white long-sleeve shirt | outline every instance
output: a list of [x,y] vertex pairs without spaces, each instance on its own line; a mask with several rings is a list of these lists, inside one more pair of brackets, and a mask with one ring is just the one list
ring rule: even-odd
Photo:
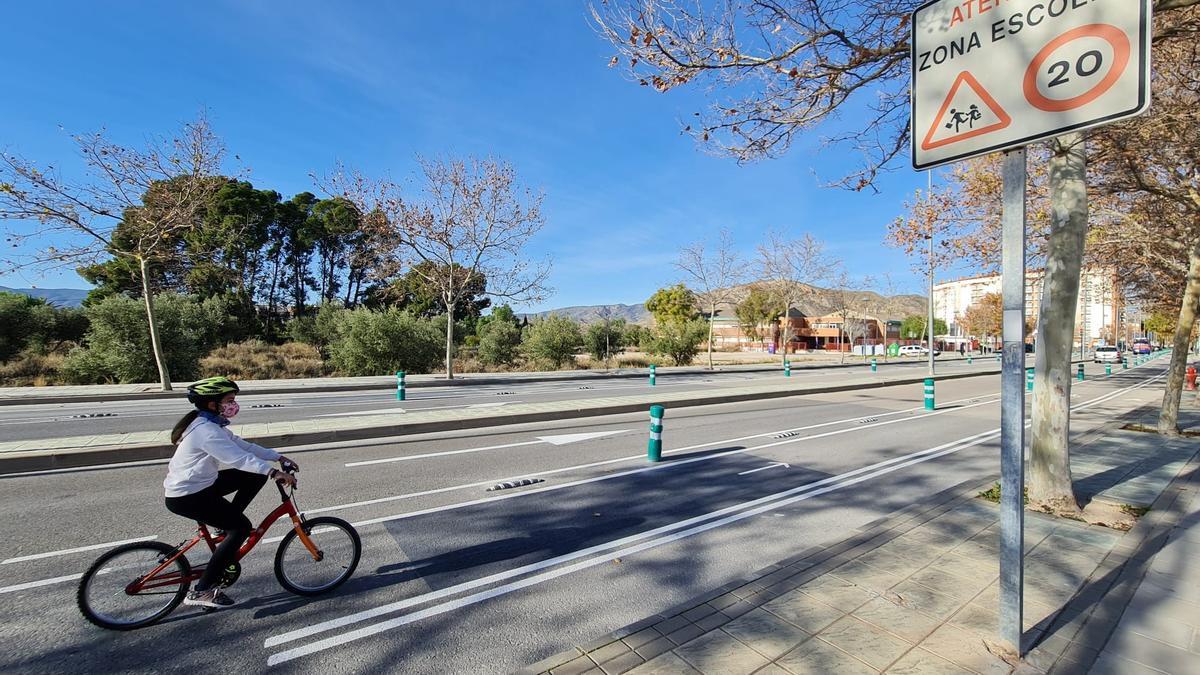
[[186,429],[168,465],[168,473],[164,483],[165,497],[180,497],[196,493],[212,485],[217,479],[220,463],[235,469],[267,475],[273,467],[268,462],[276,461],[281,457],[280,453],[247,441],[234,434],[226,427],[199,416]]

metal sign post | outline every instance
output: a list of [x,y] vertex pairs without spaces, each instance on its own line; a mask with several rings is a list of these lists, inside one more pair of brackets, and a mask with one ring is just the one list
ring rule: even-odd
[[1025,369],[1025,288],[1026,150],[1020,148],[1005,153],[1002,168],[1003,190],[1002,219],[1002,305],[1001,451],[1000,564],[999,631],[1001,639],[1020,655],[1023,624],[1023,556],[1025,401],[1024,373]]

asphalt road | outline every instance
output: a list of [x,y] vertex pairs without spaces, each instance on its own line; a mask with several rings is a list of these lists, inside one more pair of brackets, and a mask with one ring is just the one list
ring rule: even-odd
[[[278,672],[506,673],[660,611],[813,545],[838,541],[858,527],[967,479],[984,480],[998,473],[998,378],[989,376],[941,383],[938,412],[923,412],[917,385],[667,412],[663,463],[645,462],[647,420],[639,414],[288,450],[303,466],[300,505],[312,515],[330,513],[357,523],[365,553],[355,578],[328,597],[300,598],[281,590],[271,573],[272,543],[253,551],[233,593],[240,605],[208,615],[182,607],[159,625],[128,633],[107,632],[85,623],[74,606],[75,576],[111,542],[154,535],[173,544],[188,537],[189,525],[161,506],[162,463],[0,478],[0,672],[56,673],[81,669],[128,672],[175,670],[259,672],[270,664]],[[1161,397],[1161,366],[1150,365],[1074,387],[1072,433],[1080,434]],[[546,482],[497,493],[486,487],[513,477],[539,477]],[[274,507],[275,496],[267,489],[249,509],[253,520]]]
[[[238,397],[242,407],[237,423],[276,422],[373,414],[401,409],[406,411],[501,406],[509,403],[583,399],[649,392],[648,379],[616,379],[604,381],[582,379],[510,385],[473,385],[409,388],[404,402],[396,401],[394,393],[385,390],[300,394],[255,394],[251,390]],[[58,404],[33,404],[0,407],[0,442],[62,437],[167,430],[191,407],[181,399],[143,399],[139,400]],[[782,373],[731,372],[659,374],[656,387],[665,391],[702,390],[751,382],[780,380]],[[794,368],[792,377],[800,382],[836,383],[850,373],[869,373],[869,365],[848,369]],[[880,374],[920,373],[926,363],[911,360],[880,363]],[[980,358],[971,365],[954,361],[939,364],[939,372],[952,373],[996,367],[993,360]]]

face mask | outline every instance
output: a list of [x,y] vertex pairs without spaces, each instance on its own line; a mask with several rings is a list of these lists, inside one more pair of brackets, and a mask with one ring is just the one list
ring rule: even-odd
[[240,412],[240,406],[236,401],[232,401],[221,406],[221,415],[227,419],[232,419]]

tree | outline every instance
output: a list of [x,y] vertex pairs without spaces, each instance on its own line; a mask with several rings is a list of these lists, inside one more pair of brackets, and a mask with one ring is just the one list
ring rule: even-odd
[[585,335],[585,343],[590,355],[597,361],[603,361],[607,369],[610,360],[613,355],[622,353],[626,346],[626,321],[622,319],[612,319],[610,310],[603,308],[600,320],[589,325]]
[[[72,349],[64,366],[64,375],[70,381],[80,384],[111,382],[141,383],[152,380],[156,373],[152,344],[149,333],[145,330],[144,301],[117,294],[90,306],[86,310],[90,325],[86,337],[87,348]],[[228,335],[234,327],[229,315],[227,302],[219,298],[210,298],[202,301],[175,293],[164,293],[155,298],[158,339],[162,348],[171,355],[175,370],[180,377],[191,379],[198,375],[199,360]]]
[[745,296],[737,305],[735,312],[742,330],[755,340],[763,340],[768,335],[763,331],[773,325],[780,317],[779,304],[761,284],[756,284],[749,289]]
[[980,338],[986,342],[987,338],[1001,336],[1002,330],[1003,309],[1002,296],[997,293],[989,293],[980,297],[978,301],[969,306],[960,320],[968,335]]
[[487,323],[479,329],[479,337],[478,354],[481,361],[489,365],[509,365],[515,362],[519,354],[521,342],[521,329],[512,321],[496,320]]
[[[379,239],[388,244],[388,254],[380,265],[380,277],[399,269],[414,269],[432,287],[453,316],[459,311],[460,303],[472,295],[472,288],[480,277],[486,279],[488,296],[513,301],[533,301],[542,299],[548,290],[545,284],[550,268],[549,262],[531,263],[525,248],[545,224],[541,209],[542,195],[519,186],[514,168],[500,160],[431,160],[418,158],[424,183],[420,199],[403,199],[399,186],[387,180],[371,181],[354,172],[338,171],[354,180],[331,181],[337,194],[355,202],[361,212],[379,214],[380,223],[386,223],[389,233]],[[447,379],[453,379],[454,321],[446,321],[445,364]]]
[[457,276],[463,279],[462,297],[455,307],[455,321],[479,318],[492,302],[487,297],[487,279],[481,272],[468,277],[460,265],[453,270],[440,268],[435,262],[422,261],[409,270],[400,278],[379,291],[378,295],[385,304],[394,304],[417,315],[429,318],[447,313],[448,309],[443,296],[437,285],[430,283],[429,279]]
[[0,153],[0,217],[27,223],[31,229],[8,233],[9,242],[63,237],[66,246],[48,245],[43,254],[27,264],[43,267],[58,265],[87,265],[107,254],[126,259],[135,268],[140,283],[154,361],[163,391],[172,389],[168,366],[156,322],[152,279],[156,265],[173,258],[180,239],[199,225],[198,216],[221,182],[217,177],[225,151],[203,115],[186,125],[173,139],[153,139],[143,150],[120,146],[106,138],[103,132],[73,136],[87,169],[87,180],[79,184],[62,178],[52,166],[45,169],[16,155]]
[[[903,338],[912,339],[916,338],[925,339],[926,334],[927,318],[921,315],[910,315],[902,320],[900,331]],[[934,317],[934,334],[945,334],[949,332],[946,323],[942,319]]]
[[527,335],[523,342],[524,348],[531,357],[551,363],[557,370],[567,363],[573,363],[575,354],[583,346],[583,338],[578,324],[569,318],[557,315],[551,315],[545,318],[530,324]]
[[439,332],[430,322],[394,308],[378,311],[358,308],[341,312],[337,339],[331,346],[331,360],[338,370],[351,376],[389,375],[399,370],[419,373],[431,371],[439,361]]
[[828,275],[835,265],[825,254],[824,243],[806,232],[796,239],[787,238],[781,232],[767,231],[765,242],[758,247],[761,267],[767,279],[766,283],[783,319],[781,332],[782,360],[786,362],[791,336],[790,310],[798,308],[805,299],[815,298],[818,292],[814,284]]
[[645,302],[645,306],[654,318],[656,323],[663,323],[675,321],[688,321],[697,315],[697,296],[683,284],[679,283],[668,287],[660,288]]
[[719,306],[733,304],[737,297],[738,287],[745,279],[747,266],[735,248],[732,236],[728,230],[722,230],[715,245],[707,250],[705,241],[695,242],[683,248],[675,264],[696,289],[697,300],[706,311],[709,326],[707,340],[708,369],[713,369],[713,349],[715,316]]
[[704,340],[708,329],[706,322],[700,319],[691,319],[687,320],[669,320],[656,324],[654,332],[648,346],[650,354],[669,356],[675,366],[688,365],[693,361],[698,352],[700,342]]
[[870,277],[859,279],[852,278],[839,266],[833,279],[833,286],[825,294],[826,303],[841,320],[842,325],[839,331],[839,344],[840,360],[844,363],[846,350],[841,347],[841,335],[845,335],[848,342],[853,346],[855,337],[865,335],[868,329],[868,323],[865,313],[867,309],[868,301],[865,291],[874,283]]
[[[839,0],[733,0],[725,3],[699,0],[607,0],[591,6],[591,16],[598,33],[617,50],[609,65],[622,67],[632,81],[661,93],[691,85],[713,95],[707,111],[693,113],[694,122],[685,124],[682,130],[713,151],[744,161],[783,155],[794,139],[837,117],[843,106],[851,106],[858,123],[831,136],[828,142],[863,152],[863,167],[838,181],[840,185],[858,190],[869,186],[896,158],[906,155],[909,138],[908,96],[910,16],[921,0],[858,6]],[[1156,0],[1156,24],[1165,12],[1200,5],[1200,0]]]

